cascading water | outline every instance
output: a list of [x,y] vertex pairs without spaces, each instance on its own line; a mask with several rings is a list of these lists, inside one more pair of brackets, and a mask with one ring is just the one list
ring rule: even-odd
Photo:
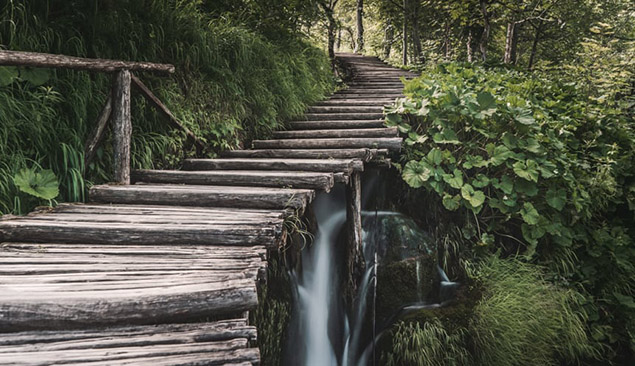
[[[390,316],[383,314],[381,326],[388,326],[397,315],[410,309],[441,306],[433,301],[425,303],[424,283],[434,276],[437,289],[441,294],[436,302],[447,300],[458,284],[450,281],[440,267],[437,275],[436,255],[428,250],[421,242],[426,241],[423,233],[411,220],[398,213],[379,211],[366,211],[362,212],[363,224],[363,256],[366,264],[351,311],[347,314],[339,286],[341,269],[345,264],[336,256],[338,240],[346,219],[345,200],[343,187],[337,187],[332,193],[318,195],[312,206],[319,227],[313,244],[302,251],[301,269],[290,272],[294,290],[295,305],[289,326],[284,363],[290,365],[327,366],[331,365],[352,366],[364,366],[372,363],[375,342],[381,329],[377,329],[375,310],[376,288],[380,264],[399,253],[397,260],[414,266],[415,288],[410,289],[413,294],[401,307],[390,310]],[[395,240],[390,238],[387,229],[393,229],[401,233],[398,238],[401,242],[396,250],[390,247]],[[420,260],[422,254],[428,258],[435,258],[434,264]]]

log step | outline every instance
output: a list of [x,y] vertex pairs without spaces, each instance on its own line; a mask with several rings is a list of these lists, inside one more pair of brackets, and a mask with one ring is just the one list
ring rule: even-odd
[[308,139],[286,140],[253,140],[254,148],[259,149],[333,149],[344,148],[348,149],[353,148],[386,149],[397,151],[401,149],[402,138],[333,138],[331,139]]
[[[331,96],[332,100],[343,99],[357,99],[368,100],[377,99],[379,104],[380,99],[382,104],[387,99],[393,101],[397,98],[404,97],[403,93],[399,93],[381,94],[365,94],[357,93],[339,94],[335,94]],[[365,117],[361,119],[367,119]]]
[[384,106],[375,104],[371,106],[333,106],[329,105],[323,106],[314,106],[309,109],[309,113],[382,113]]
[[394,99],[379,99],[375,98],[375,99],[366,100],[362,99],[333,99],[326,101],[320,102],[316,105],[323,106],[380,106],[383,108],[384,106],[391,105],[394,101]]
[[316,159],[359,159],[367,163],[378,154],[387,154],[387,150],[368,149],[364,148],[357,149],[267,149],[245,150],[232,150],[224,151],[221,155],[228,158],[293,158]]
[[357,87],[355,88],[351,88],[340,91],[336,93],[336,95],[357,94],[399,94],[403,93],[403,87],[397,88],[369,88]]
[[263,209],[291,209],[302,210],[311,202],[315,195],[314,191],[310,190],[257,187],[245,187],[211,186],[143,184],[130,186],[102,185],[92,187],[89,192],[90,202],[126,204],[177,205],[212,207],[256,208]]
[[0,364],[9,365],[41,366],[57,364],[81,364],[118,366],[129,365],[143,365],[166,366],[203,364],[243,364],[250,365],[259,363],[259,351],[255,348],[249,348],[248,342],[256,340],[256,328],[248,325],[246,319],[236,319],[205,323],[178,324],[151,326],[139,326],[66,331],[34,331],[5,334],[0,334]]
[[99,326],[179,322],[234,314],[252,309],[257,305],[256,280],[266,264],[263,260],[264,247],[224,247],[155,245],[141,246],[4,243],[0,251],[0,286],[3,292],[0,302],[0,329],[10,331],[81,328],[88,326]]
[[284,171],[249,170],[197,171],[137,170],[132,172],[132,182],[180,184],[208,185],[250,186],[265,187],[293,188],[312,189],[329,192],[335,183],[334,178],[332,173]]
[[170,212],[147,210],[142,215],[128,213],[124,211],[113,212],[90,210],[82,212],[65,211],[62,215],[59,211],[47,212],[38,212],[26,217],[7,217],[0,221],[0,242],[13,241],[67,243],[76,243],[134,245],[150,245],[155,243],[170,244],[223,245],[260,245],[275,246],[282,234],[283,217],[278,213],[274,215],[267,212],[243,212],[237,209],[224,211],[212,210],[208,212],[202,209],[195,212],[174,210]]
[[274,170],[295,171],[326,172],[343,172],[349,174],[355,171],[363,171],[363,161],[356,159],[300,159],[296,158],[290,159],[273,159],[263,158],[259,159],[251,158],[223,158],[221,159],[186,159],[183,166],[185,170],[232,170],[236,169],[247,170]]
[[366,113],[312,113],[308,113],[304,115],[304,119],[309,121],[316,120],[362,120],[381,119],[384,117],[382,112]]
[[384,127],[385,120],[336,120],[332,121],[296,121],[290,122],[290,128],[298,130],[311,130],[334,129],[347,129],[370,128],[377,128]]
[[273,137],[278,139],[327,138],[355,138],[392,137],[399,137],[399,130],[395,127],[393,128],[376,128],[354,129],[336,129],[314,130],[279,131],[273,132]]

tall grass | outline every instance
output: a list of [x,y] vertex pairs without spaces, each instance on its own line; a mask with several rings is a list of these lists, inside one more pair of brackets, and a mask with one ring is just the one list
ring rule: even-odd
[[[129,60],[173,63],[178,69],[173,77],[162,77],[149,74],[140,75],[144,81],[184,124],[208,144],[212,155],[220,150],[249,144],[254,137],[266,137],[271,131],[283,126],[284,121],[303,112],[306,105],[322,98],[334,88],[328,62],[323,52],[296,36],[274,41],[232,22],[230,15],[215,20],[200,9],[201,0],[177,0],[139,1],[117,0],[89,2],[79,0],[35,2],[12,0],[0,9],[0,48]],[[83,145],[109,92],[110,80],[109,75],[49,69],[49,79],[44,85],[34,86],[24,79],[0,88],[0,213],[25,213],[36,203],[19,193],[11,178],[20,168],[38,166],[54,170],[61,184],[61,200],[82,201],[89,184],[110,180],[111,163],[111,142],[107,139],[98,152],[96,160],[89,166],[83,167]],[[162,118],[138,96],[133,100],[133,142],[132,165],[136,168],[160,168],[177,167],[182,158],[192,152],[183,150],[185,138],[182,133],[170,129]]]
[[390,332],[390,345],[383,355],[383,360],[390,365],[438,366],[442,365],[481,366],[521,366],[578,364],[583,360],[599,357],[598,352],[586,335],[585,315],[579,311],[581,295],[573,291],[557,287],[545,280],[541,268],[515,260],[504,260],[492,258],[474,268],[471,272],[477,288],[482,288],[481,297],[462,324],[457,324],[458,318],[442,316],[444,309],[439,309],[436,319],[434,310],[423,315],[424,322],[413,320],[398,322]]

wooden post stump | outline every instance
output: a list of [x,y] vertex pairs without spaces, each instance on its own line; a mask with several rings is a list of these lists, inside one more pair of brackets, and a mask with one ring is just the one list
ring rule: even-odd
[[365,264],[363,258],[362,238],[361,197],[361,176],[359,172],[355,172],[351,174],[349,183],[346,187],[347,232],[347,254],[346,258],[347,266],[347,272],[346,297],[348,305],[352,305],[353,301],[361,276],[364,271]]
[[132,130],[130,109],[131,105],[131,73],[127,70],[122,70],[115,74],[112,93],[112,117],[113,139],[114,161],[114,179],[116,183],[130,185],[130,168],[131,136]]

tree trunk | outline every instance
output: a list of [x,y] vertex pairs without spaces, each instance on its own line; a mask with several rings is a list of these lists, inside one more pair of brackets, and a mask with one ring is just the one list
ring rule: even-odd
[[488,1],[486,0],[480,0],[480,5],[482,14],[484,19],[483,30],[479,46],[483,63],[487,60],[487,50],[488,44],[491,28],[490,19],[490,15],[487,9]]
[[364,48],[364,39],[363,16],[363,0],[357,0],[357,42],[355,52],[362,52]]
[[127,70],[123,70],[115,74],[112,95],[112,110],[111,114],[113,133],[113,144],[114,158],[113,162],[114,170],[114,182],[126,185],[130,184],[131,138],[132,131],[130,110],[131,104],[131,73]]
[[412,14],[412,39],[414,51],[414,56],[415,62],[420,61],[422,52],[421,40],[420,39],[418,21],[419,6],[419,2],[414,2],[414,8]]
[[390,57],[392,46],[394,34],[394,29],[392,24],[388,23],[385,29],[384,42],[384,59],[388,59]]
[[335,39],[336,23],[332,9],[328,9],[326,13],[328,20],[328,54],[331,61],[331,65],[334,72],[335,70],[335,52],[334,47],[335,43]]
[[504,54],[503,63],[510,64],[514,62],[514,52],[515,44],[514,46],[516,24],[513,22],[509,22],[507,25],[506,37],[505,50]]
[[341,26],[338,30],[337,34],[337,38],[335,48],[339,51],[341,47],[342,35],[342,29]]
[[534,64],[537,51],[537,47],[540,40],[541,33],[542,31],[543,21],[541,20],[536,28],[536,30],[533,42],[529,60],[528,65],[528,70],[532,70]]
[[471,27],[468,27],[468,32],[466,44],[467,50],[467,61],[471,63],[473,62],[474,51],[472,46],[473,38],[473,31]]
[[408,48],[407,25],[407,20],[408,16],[407,5],[407,0],[403,0],[403,27],[402,34],[403,32],[402,39],[403,43],[402,48],[402,61],[403,65],[407,65],[408,63]]

